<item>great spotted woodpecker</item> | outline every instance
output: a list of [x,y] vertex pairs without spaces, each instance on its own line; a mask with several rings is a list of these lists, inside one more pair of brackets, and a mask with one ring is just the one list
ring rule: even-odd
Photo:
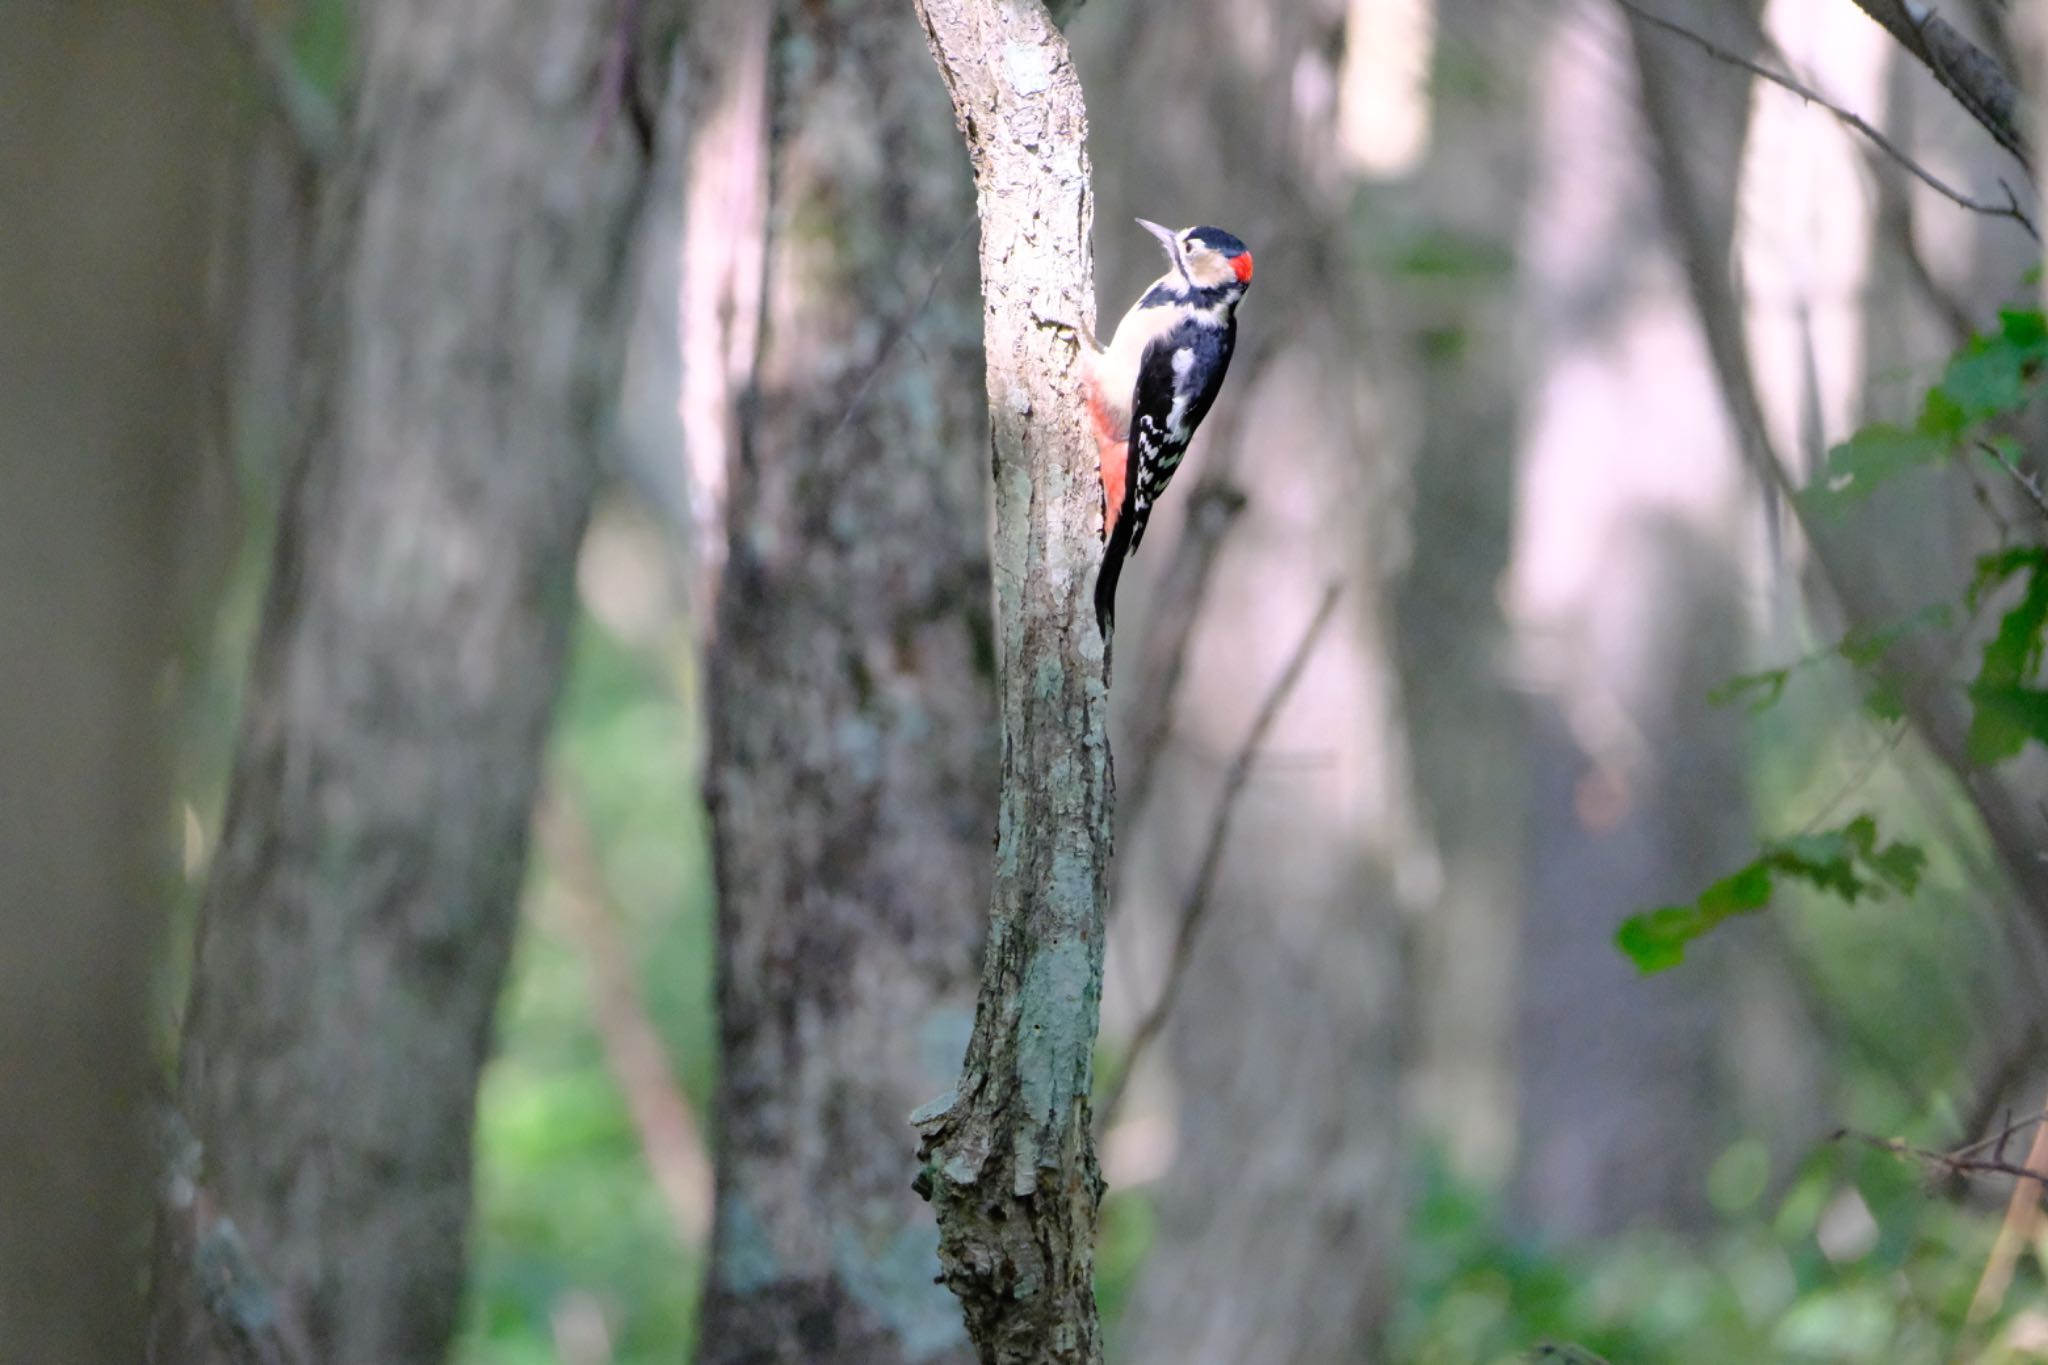
[[1121,319],[1106,349],[1084,332],[1084,389],[1098,446],[1105,501],[1105,550],[1094,594],[1099,627],[1106,640],[1112,631],[1116,588],[1124,558],[1140,544],[1152,507],[1164,491],[1222,385],[1235,346],[1235,310],[1253,276],[1253,257],[1240,239],[1215,227],[1197,226],[1176,232],[1139,218],[1138,223],[1160,240],[1172,265]]

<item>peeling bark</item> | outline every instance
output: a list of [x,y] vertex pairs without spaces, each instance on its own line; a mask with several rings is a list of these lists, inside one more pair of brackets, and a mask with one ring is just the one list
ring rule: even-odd
[[1083,97],[1062,35],[1038,0],[914,0],[972,158],[979,197],[985,349],[994,456],[998,682],[1003,749],[997,856],[979,1005],[965,1064],[955,1090],[914,1116],[922,1138],[919,1186],[938,1211],[942,1274],[965,1308],[968,1328],[984,1362],[1096,1363],[1102,1353],[1093,1289],[1093,1241],[1102,1186],[1091,1134],[1092,1051],[1098,1025],[1112,786],[1106,730],[1107,663],[1089,607],[1101,525],[1095,455],[1079,405],[1076,343],[1048,319],[1093,323],[1092,205]]

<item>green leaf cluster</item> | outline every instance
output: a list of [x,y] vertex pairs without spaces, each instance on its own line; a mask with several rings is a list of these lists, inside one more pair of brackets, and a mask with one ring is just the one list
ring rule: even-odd
[[1988,425],[2021,412],[2040,392],[2048,359],[2048,321],[2036,308],[2001,311],[1999,331],[1975,336],[1951,359],[1940,381],[1927,391],[1919,416],[1911,426],[1874,422],[1831,449],[1820,477],[1804,496],[1810,508],[1830,510],[1862,499],[1886,481],[1908,471],[1941,463],[1962,445],[1984,438]]
[[1731,917],[1762,911],[1783,879],[1801,882],[1853,904],[1865,899],[1881,899],[1891,892],[1910,894],[1917,887],[1926,859],[1922,848],[1900,840],[1881,845],[1875,818],[1863,813],[1839,828],[1766,843],[1757,858],[1708,887],[1694,903],[1664,907],[1630,917],[1617,931],[1616,943],[1645,975],[1665,970],[1682,962],[1688,945]]
[[2027,545],[1981,557],[1968,601],[1973,610],[1988,591],[2019,575],[2027,582],[2019,601],[2006,612],[1995,634],[1984,647],[1979,673],[1968,689],[1975,710],[1966,745],[1972,762],[1989,765],[2017,755],[2029,739],[2048,744],[2048,690],[2034,686],[2043,657],[2044,629],[2048,629],[2048,548]]
[[[1897,643],[1919,630],[1948,628],[1955,615],[1949,604],[1932,603],[1898,620],[1852,630],[1837,642],[1782,667],[1737,675],[1708,693],[1709,703],[1716,705],[1744,704],[1753,714],[1775,706],[1794,677],[1821,664],[1838,659],[1860,670],[1871,671]],[[1901,707],[1895,692],[1879,678],[1863,702],[1876,719],[1892,722],[1900,717]]]

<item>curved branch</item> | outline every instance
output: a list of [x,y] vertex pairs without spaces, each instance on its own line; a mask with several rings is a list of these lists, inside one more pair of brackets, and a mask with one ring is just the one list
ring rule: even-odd
[[1935,78],[1994,139],[2024,165],[2030,165],[2025,138],[2019,124],[2021,98],[2016,84],[1999,62],[1926,5],[1912,0],[1853,0],[1857,7],[1884,29],[1931,72]]
[[1259,709],[1226,774],[1195,879],[1182,906],[1164,987],[1135,1028],[1118,1078],[1103,1102],[1102,1128],[1107,1131],[1120,1111],[1127,1086],[1140,1058],[1166,1024],[1193,957],[1193,951],[1212,902],[1214,889],[1238,802],[1264,746],[1265,738],[1298,683],[1338,601],[1342,585],[1328,584],[1313,617]]
[[1860,116],[1798,80],[1724,48],[1699,33],[1654,14],[1630,0],[1617,0],[1618,4],[1638,21],[1694,44],[1710,56],[1788,91],[1807,103],[1822,108],[1847,127],[1862,135],[1876,148],[1931,189],[1965,209],[1988,216],[2014,219],[2036,242],[2041,239],[2030,217],[2023,211],[2009,186],[2005,186],[2007,203],[2002,205],[1980,200],[1955,189],[1912,158],[1892,140]]

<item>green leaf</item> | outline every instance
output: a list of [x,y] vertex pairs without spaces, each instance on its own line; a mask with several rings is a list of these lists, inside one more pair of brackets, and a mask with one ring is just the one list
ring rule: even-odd
[[1770,869],[1759,859],[1709,887],[1697,902],[1699,915],[1709,921],[1709,926],[1735,914],[1751,912],[1762,908],[1769,902],[1772,888]]
[[[1726,705],[1744,700],[1752,713],[1762,712],[1778,702],[1795,674],[1836,657],[1867,672],[1902,638],[1919,629],[1947,627],[1953,614],[1949,605],[1936,602],[1897,620],[1851,631],[1834,643],[1783,667],[1736,675],[1706,694],[1711,705]],[[1882,679],[1864,702],[1880,719],[1896,720],[1900,712],[1899,701]]]
[[1823,473],[1807,494],[1822,503],[1857,500],[1866,496],[1881,483],[1902,473],[1939,462],[1948,455],[1954,443],[1950,437],[1879,422],[1864,428],[1830,450]]
[[1966,606],[1973,611],[1978,607],[1984,593],[2006,581],[2021,570],[2037,572],[2048,565],[2048,547],[2019,546],[1979,557],[1974,575],[1965,597]]
[[1900,842],[1895,842],[1868,855],[1866,861],[1872,871],[1889,886],[1904,895],[1911,895],[1916,891],[1927,860],[1925,851],[1916,845]]
[[1960,404],[1938,386],[1928,390],[1925,396],[1922,410],[1916,429],[1922,434],[1952,443],[1960,438],[1970,425],[1969,416]]
[[2048,690],[2015,685],[1979,684],[1969,688],[1975,708],[1967,741],[1968,755],[1973,764],[1988,765],[2016,756],[2030,739],[2048,745]]
[[2001,312],[1999,331],[1971,337],[1950,360],[1939,382],[1927,390],[1914,426],[1907,428],[1884,422],[1867,426],[1831,449],[1821,474],[1800,497],[1816,511],[1831,511],[1866,496],[1888,478],[1945,460],[1956,448],[1979,433],[1980,424],[2022,412],[2040,391],[2048,361],[2048,321],[2039,310],[2017,309]]
[[2002,309],[1999,314],[2003,333],[2007,341],[2017,346],[2030,349],[2037,358],[2048,358],[2048,316],[2038,309]]
[[2028,403],[2043,359],[2048,359],[2048,333],[2041,313],[2033,310],[2008,310],[2000,313],[2001,329],[1997,334],[1973,337],[1950,363],[1936,389],[1971,421],[2016,413]]
[[1779,701],[1791,677],[1792,667],[1736,675],[1708,692],[1707,699],[1710,704],[1718,706],[1730,705],[1747,697],[1747,708],[1753,713],[1762,712]]
[[1839,828],[1766,842],[1757,858],[1708,887],[1694,904],[1663,907],[1630,917],[1617,929],[1616,945],[1645,976],[1681,964],[1689,945],[1729,918],[1765,909],[1782,880],[1802,881],[1851,905],[1865,899],[1881,899],[1891,892],[1912,894],[1926,862],[1923,849],[1901,841],[1881,846],[1875,817],[1862,813]]
[[2018,602],[2007,611],[1992,639],[1985,644],[1979,671],[1968,690],[1975,709],[1966,743],[1970,761],[1984,766],[2016,756],[2029,739],[2048,744],[2048,723],[2044,723],[2042,700],[2045,694],[2030,686],[2040,669],[2048,620],[2048,549],[2028,547],[1981,557],[1967,598],[1974,607],[1991,588],[2024,571],[2028,583]]
[[1677,966],[1683,959],[1686,944],[1703,934],[1711,926],[1702,923],[1694,907],[1674,906],[1658,909],[1631,917],[1620,926],[1616,938],[1617,944],[1643,974],[1648,975]]

